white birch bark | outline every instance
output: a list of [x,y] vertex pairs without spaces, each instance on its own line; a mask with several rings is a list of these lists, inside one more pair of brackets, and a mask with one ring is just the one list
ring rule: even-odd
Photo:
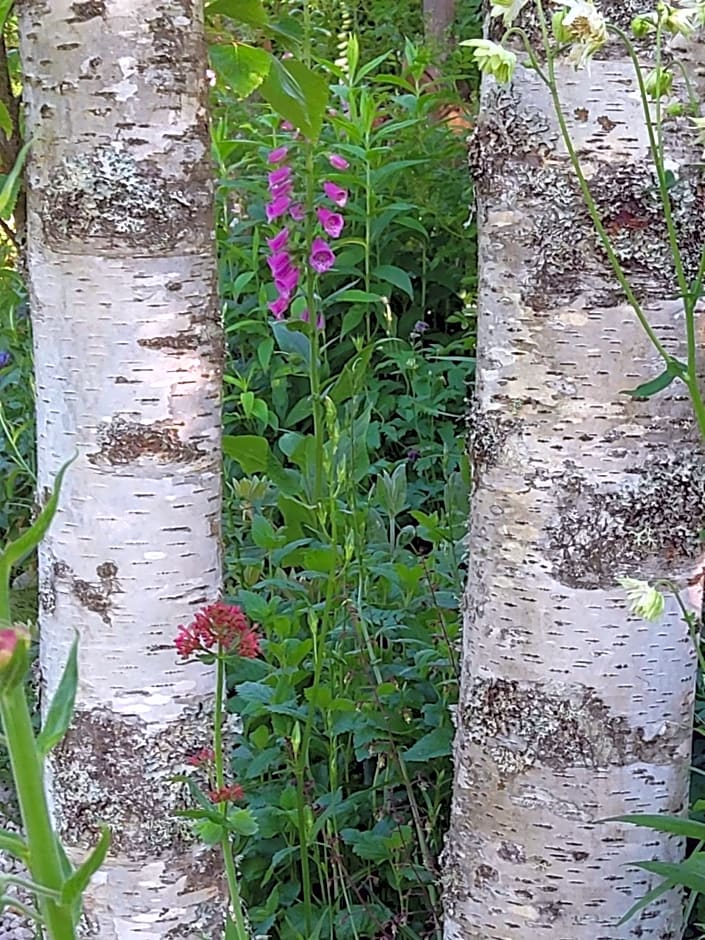
[[21,53],[25,77],[27,131],[33,142],[28,171],[28,260],[36,361],[38,452],[41,487],[50,487],[60,465],[77,451],[79,457],[67,473],[58,512],[40,554],[41,664],[45,705],[55,689],[76,629],[80,639],[80,679],[76,716],[66,741],[51,762],[51,794],[57,820],[73,856],[80,857],[95,841],[101,822],[113,829],[112,854],[91,887],[87,907],[92,933],[104,940],[150,940],[220,936],[223,912],[215,860],[198,850],[172,812],[183,796],[169,778],[185,770],[184,756],[209,742],[212,673],[178,664],[172,642],[179,625],[218,594],[220,583],[220,391],[222,340],[216,294],[202,9],[195,0],[24,0],[20,5]]
[[[446,853],[446,940],[626,940],[633,937],[673,940],[682,936],[682,903],[678,892],[670,892],[621,927],[622,914],[660,880],[628,865],[633,860],[682,858],[682,841],[640,828],[598,820],[625,813],[681,813],[687,805],[695,665],[693,645],[673,599],[657,623],[631,616],[618,576],[676,579],[687,602],[699,608],[700,588],[687,582],[702,571],[699,533],[705,521],[705,465],[684,387],[675,385],[651,400],[635,401],[621,393],[662,372],[662,364],[624,301],[597,242],[561,143],[546,88],[522,69],[509,90],[484,82],[482,116],[472,143],[471,164],[477,176],[480,235],[479,334],[477,385],[471,431],[475,474],[471,511],[462,680],[457,719],[455,792]],[[616,46],[586,71],[560,70],[563,103],[581,160],[600,210],[658,334],[671,352],[683,355],[684,327],[648,157],[646,136],[631,66]],[[690,276],[703,245],[704,224],[697,150],[686,118],[671,122],[666,136],[671,168],[680,181],[673,191],[675,214]]]

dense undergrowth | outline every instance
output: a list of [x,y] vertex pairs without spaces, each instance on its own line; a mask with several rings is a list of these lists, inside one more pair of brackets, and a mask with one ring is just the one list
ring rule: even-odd
[[[349,8],[315,8],[310,51],[329,86],[329,111],[318,143],[312,149],[258,97],[240,101],[220,75],[213,91],[213,152],[218,174],[218,233],[220,288],[228,349],[224,388],[225,480],[224,533],[226,594],[262,625],[264,656],[239,662],[230,673],[230,709],[244,720],[231,760],[258,826],[239,846],[243,893],[257,934],[285,938],[440,937],[438,860],[447,818],[452,777],[450,705],[455,701],[461,584],[469,473],[464,451],[464,411],[473,371],[475,243],[465,157],[466,103],[458,96],[452,56],[439,72],[433,53],[398,33],[400,21],[420,31],[420,4],[406,22],[372,1]],[[345,206],[327,203],[345,222],[334,244],[335,262],[307,286],[326,326],[307,324],[301,298],[278,320],[269,309],[276,295],[265,244],[281,228],[282,218],[267,222],[269,151],[284,146],[301,201],[320,200],[324,182],[346,191]],[[1,528],[6,536],[26,528],[32,512],[34,452],[30,325],[21,283],[8,256],[0,278]],[[36,592],[31,564],[14,586],[15,611],[32,618]],[[290,235],[310,245],[310,223],[302,222]],[[477,15],[472,2],[462,15]]]

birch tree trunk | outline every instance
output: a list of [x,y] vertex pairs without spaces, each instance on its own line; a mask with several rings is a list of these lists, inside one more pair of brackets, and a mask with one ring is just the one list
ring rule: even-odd
[[50,487],[60,465],[77,451],[63,488],[59,511],[40,553],[41,665],[45,702],[56,687],[76,629],[80,638],[80,682],[75,719],[67,740],[51,762],[51,795],[62,834],[77,857],[95,842],[101,822],[113,830],[112,855],[93,883],[87,908],[93,934],[104,940],[148,940],[221,936],[223,912],[211,858],[198,853],[172,812],[182,796],[169,778],[185,769],[184,756],[209,742],[211,673],[177,664],[172,638],[196,609],[216,598],[220,583],[220,422],[221,334],[216,295],[202,6],[193,0],[21,0],[20,9],[21,53],[25,77],[28,137],[34,141],[28,171],[28,259],[35,348],[39,471],[41,487]]
[[[695,668],[694,648],[674,599],[655,624],[631,615],[617,577],[672,578],[682,586],[684,601],[699,610],[701,561],[699,534],[705,521],[705,463],[685,390],[678,384],[649,400],[633,400],[622,393],[661,373],[663,366],[628,307],[599,246],[559,136],[548,93],[533,74],[520,69],[511,88],[483,82],[483,113],[472,143],[471,165],[477,177],[480,233],[479,337],[477,383],[471,434],[475,477],[471,513],[462,682],[457,718],[455,791],[446,860],[446,940],[626,940],[633,937],[677,940],[682,934],[682,904],[678,892],[669,892],[621,927],[618,920],[660,879],[627,865],[643,859],[679,860],[684,848],[680,840],[631,826],[598,820],[625,813],[681,813],[687,806]],[[684,327],[632,67],[616,44],[587,71],[559,70],[562,102],[599,210],[658,335],[671,353],[683,355]],[[705,232],[698,151],[686,118],[670,121],[665,139],[677,183],[671,192],[688,273],[693,277]],[[622,25],[631,12],[604,2]]]

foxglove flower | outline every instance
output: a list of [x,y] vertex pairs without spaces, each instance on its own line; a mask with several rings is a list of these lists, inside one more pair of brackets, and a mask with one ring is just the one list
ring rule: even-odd
[[323,185],[323,189],[326,195],[332,202],[340,207],[344,207],[346,205],[348,197],[348,191],[327,180]]
[[278,252],[286,246],[289,238],[289,229],[283,228],[273,238],[265,240],[270,250],[275,253]]
[[330,154],[328,159],[330,163],[335,169],[340,170],[347,170],[350,165],[348,161],[340,155],[336,154]]
[[271,165],[275,165],[284,161],[288,154],[288,146],[281,146],[273,150],[267,155],[267,162]]
[[302,222],[305,217],[305,209],[303,205],[298,203],[290,207],[289,213],[292,219],[297,222]]
[[267,221],[271,222],[285,214],[291,205],[291,200],[288,194],[282,193],[270,202],[266,204],[265,209]]
[[312,243],[309,261],[313,270],[320,274],[324,273],[332,267],[335,261],[335,257],[333,252],[327,242],[321,238],[315,238]]
[[276,320],[281,320],[288,309],[289,303],[289,298],[280,294],[276,299],[268,304],[268,308]]
[[341,235],[344,225],[344,220],[342,216],[324,207],[317,208],[317,216],[326,234],[332,238],[337,239]]

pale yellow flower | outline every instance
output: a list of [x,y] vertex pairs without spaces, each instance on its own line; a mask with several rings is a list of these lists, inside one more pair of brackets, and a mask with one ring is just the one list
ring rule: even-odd
[[499,44],[487,39],[472,39],[462,41],[460,45],[472,47],[474,51],[474,59],[481,72],[493,76],[499,83],[504,84],[510,81],[515,71],[517,59],[514,53],[506,49]]
[[492,0],[492,6],[490,12],[491,17],[503,16],[503,26],[510,27],[522,9],[526,4],[527,0]]
[[663,614],[665,607],[665,599],[663,594],[646,581],[625,577],[618,579],[618,583],[626,590],[631,612],[646,620],[656,620]]

